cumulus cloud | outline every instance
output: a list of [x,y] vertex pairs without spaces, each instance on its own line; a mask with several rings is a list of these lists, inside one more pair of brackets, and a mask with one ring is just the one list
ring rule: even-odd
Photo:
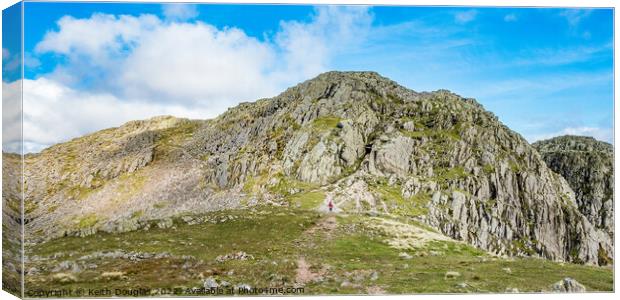
[[178,3],[174,4],[166,4],[162,6],[163,13],[166,19],[176,21],[184,21],[193,19],[197,17],[199,13],[198,12],[196,5],[186,4],[181,4]]
[[21,153],[21,85],[21,80],[17,80],[10,83],[2,81],[2,149],[4,152]]
[[219,30],[213,26],[199,22],[195,24],[177,23],[161,26],[142,37],[140,43],[127,58],[119,69],[118,81],[112,83],[118,88],[124,90],[124,94],[132,98],[148,98],[156,101],[169,102],[200,103],[214,105],[221,103],[231,104],[243,100],[252,100],[258,97],[271,96],[277,92],[277,82],[272,81],[271,74],[276,71],[272,67],[276,62],[276,56],[272,46],[247,36],[243,31],[233,28]]
[[287,87],[327,70],[333,56],[359,44],[372,21],[372,16],[366,7],[319,7],[308,22],[281,22],[278,31],[260,40],[237,28],[218,28],[203,22],[169,22],[152,15],[138,16],[95,14],[88,18],[81,19],[65,16],[58,21],[58,29],[47,33],[35,48],[35,54],[52,53],[66,58],[67,63],[57,66],[54,71],[35,80],[26,80],[24,102],[26,106],[24,130],[29,136],[25,137],[28,141],[45,146],[100,129],[121,124],[127,121],[164,114],[196,118],[211,118],[240,102],[276,95]]
[[475,20],[476,17],[478,13],[476,10],[469,10],[467,11],[459,12],[454,15],[455,21],[457,23],[461,24],[465,24]]
[[175,22],[167,23],[151,15],[135,16],[118,16],[97,14],[87,19],[63,18],[58,22],[59,30],[50,32],[45,37],[36,47],[37,53],[52,52],[68,57],[69,64],[58,67],[49,77],[69,85],[83,85],[89,82],[99,85],[88,88],[103,91],[113,90],[118,98],[139,97],[159,101],[208,102],[217,103],[226,102],[229,106],[239,102],[273,95],[287,86],[326,70],[333,55],[345,47],[354,47],[357,41],[363,39],[365,30],[369,28],[372,18],[366,7],[319,7],[310,22],[305,23],[293,21],[281,23],[279,31],[270,39],[262,41],[246,35],[242,30],[234,28],[219,29],[203,22],[183,23]]
[[[35,54],[50,52],[61,55],[68,59],[68,67],[73,71],[86,67],[92,72],[92,67],[96,67],[107,71],[112,68],[130,52],[139,42],[143,35],[161,26],[161,20],[154,15],[142,15],[137,17],[125,15],[118,16],[103,14],[94,14],[89,18],[79,19],[69,16],[62,17],[57,23],[59,30],[47,32],[43,39],[35,47]],[[81,71],[76,77],[82,77]]]
[[109,93],[92,93],[76,90],[49,79],[41,78],[34,80],[24,80],[24,112],[23,119],[24,143],[30,145],[31,151],[38,151],[50,145],[105,128],[117,126],[134,119],[144,119],[158,115],[181,115],[191,118],[198,118],[209,114],[208,109],[197,106],[190,109],[173,102],[156,105],[147,102],[136,100],[122,100]]

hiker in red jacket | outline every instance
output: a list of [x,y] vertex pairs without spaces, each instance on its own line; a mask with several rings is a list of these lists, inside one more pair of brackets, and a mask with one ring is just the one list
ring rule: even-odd
[[330,199],[328,203],[328,207],[330,212],[332,212],[334,205],[332,200]]

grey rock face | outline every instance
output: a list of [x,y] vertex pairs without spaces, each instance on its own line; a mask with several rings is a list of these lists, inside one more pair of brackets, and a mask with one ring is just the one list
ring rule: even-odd
[[538,151],[550,169],[564,177],[575,192],[575,197],[580,210],[594,226],[605,230],[613,236],[614,232],[613,191],[614,178],[613,174],[613,145],[596,140],[590,137],[572,136],[564,136],[534,143],[533,145]]
[[580,210],[573,191],[566,180],[549,169],[538,153],[519,135],[503,125],[477,102],[443,90],[427,93],[413,92],[373,72],[329,72],[291,88],[276,97],[240,104],[214,119],[203,121],[162,118],[134,122],[56,146],[27,159],[28,197],[35,205],[28,215],[33,220],[26,225],[34,240],[78,232],[115,231],[119,228],[133,228],[131,218],[140,223],[171,218],[184,212],[201,212],[263,204],[288,205],[287,197],[311,186],[332,195],[338,209],[349,213],[396,214],[425,223],[446,235],[495,253],[509,255],[531,255],[572,262],[597,263],[601,252],[613,254],[612,240],[607,232],[596,227]]
[[339,160],[338,155],[338,145],[332,142],[319,141],[304,158],[301,162],[298,173],[298,178],[303,181],[307,182],[323,184],[327,183],[329,178],[337,176],[342,172],[342,168],[338,163]]
[[376,175],[383,176],[387,174],[392,174],[402,178],[406,178],[408,174],[412,173],[412,168],[415,168],[415,164],[411,160],[411,154],[414,150],[416,143],[413,139],[405,136],[398,135],[392,138],[386,136],[380,147],[377,147],[376,150],[371,153],[373,159],[369,161],[369,170],[371,174]]

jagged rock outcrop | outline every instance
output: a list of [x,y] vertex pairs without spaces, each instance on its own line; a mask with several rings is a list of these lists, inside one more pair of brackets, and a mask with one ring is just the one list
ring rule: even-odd
[[473,99],[466,99],[444,90],[420,93],[409,90],[373,72],[329,72],[291,88],[276,97],[240,104],[214,119],[205,121],[185,120],[169,117],[134,122],[51,147],[39,154],[27,156],[27,201],[34,203],[27,226],[28,239],[34,241],[64,234],[90,234],[98,230],[112,231],[136,229],[149,221],[169,218],[181,213],[206,211],[269,203],[288,206],[290,197],[301,198],[319,195],[332,197],[339,211],[379,214],[396,214],[426,223],[444,234],[496,253],[508,255],[533,255],[574,262],[597,263],[601,253],[611,256],[614,250],[609,233],[595,227],[579,210],[574,193],[564,179],[549,169],[536,150]]
[[580,210],[594,226],[606,230],[612,237],[614,233],[613,192],[614,183],[613,162],[613,146],[607,142],[598,141],[591,137],[575,136],[568,135],[537,142],[533,144],[551,170],[559,174],[565,178],[575,193],[575,197]]

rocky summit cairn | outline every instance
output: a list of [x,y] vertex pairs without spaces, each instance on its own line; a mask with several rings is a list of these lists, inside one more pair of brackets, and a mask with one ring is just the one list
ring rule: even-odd
[[132,122],[53,146],[38,154],[26,156],[26,238],[31,242],[64,235],[85,235],[100,231],[127,231],[145,227],[146,221],[170,218],[189,212],[196,213],[264,204],[324,206],[328,197],[343,212],[375,215],[382,214],[398,215],[424,223],[447,236],[500,255],[527,255],[572,262],[598,264],[600,251],[612,255],[613,247],[609,233],[593,224],[579,208],[574,191],[563,177],[552,171],[534,148],[474,100],[463,98],[448,91],[415,92],[373,72],[329,72],[290,88],[276,97],[238,105],[212,120],[192,120],[164,117]]

